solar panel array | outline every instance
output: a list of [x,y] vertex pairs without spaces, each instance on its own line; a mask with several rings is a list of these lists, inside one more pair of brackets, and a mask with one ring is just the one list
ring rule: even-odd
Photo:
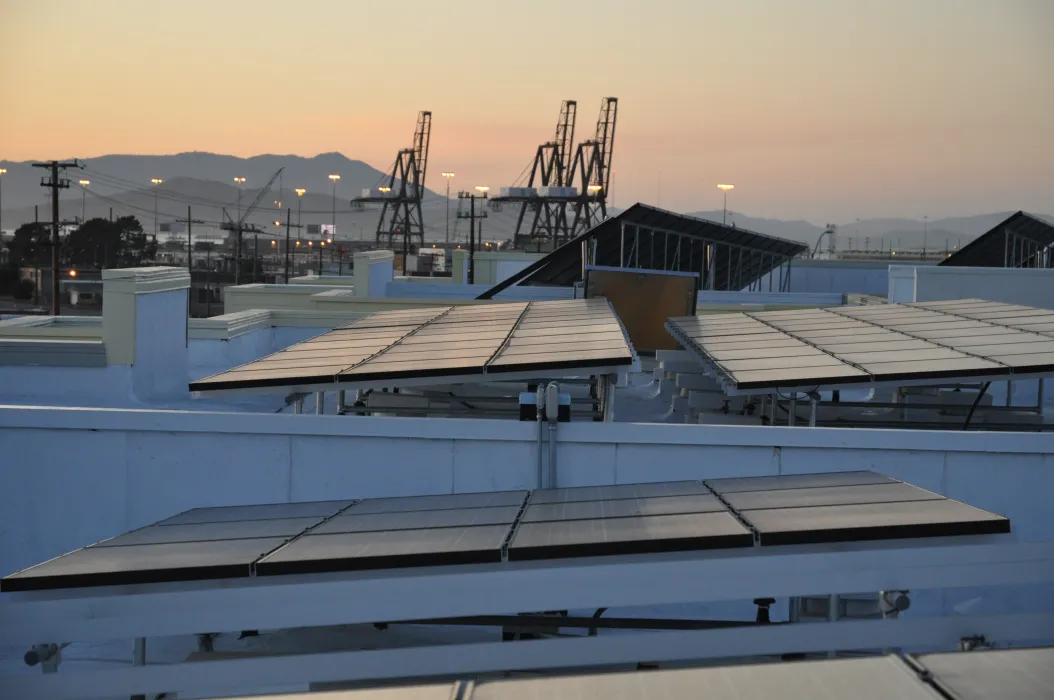
[[669,319],[667,328],[683,347],[696,353],[736,390],[756,390],[954,378],[1010,377],[1015,374],[1040,374],[1054,372],[1054,311],[980,300],[958,300],[927,303],[741,313]]
[[610,555],[903,538],[1009,533],[1009,520],[903,482],[867,471],[798,475],[442,495],[195,509],[57,558],[0,580],[0,591],[9,591],[430,566],[446,566]]
[[[455,683],[322,692],[310,696],[317,700],[447,700],[456,697],[466,700],[582,700],[586,698],[604,698],[610,700],[695,700],[699,698],[749,700],[892,700],[990,700],[997,697],[1018,700],[1049,700],[1054,683],[1054,647],[1037,647],[926,654],[915,656],[910,667],[900,656],[883,656],[701,667],[579,675],[565,675]],[[300,700],[304,695],[263,695],[240,700]]]
[[633,363],[633,352],[619,320],[607,300],[593,299],[464,306],[379,312],[257,360],[189,384],[192,391],[202,391],[329,384],[349,384],[426,378],[624,366]]

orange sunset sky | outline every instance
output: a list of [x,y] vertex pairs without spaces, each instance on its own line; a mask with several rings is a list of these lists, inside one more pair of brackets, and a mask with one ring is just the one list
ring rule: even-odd
[[1015,209],[1054,213],[1054,0],[711,0],[470,2],[460,1],[252,0],[0,0],[0,159],[18,160],[201,150],[240,155],[339,151],[383,169],[410,139],[417,110],[430,108],[434,115],[429,186],[441,190],[440,170],[456,170],[461,184],[510,185],[553,130],[561,99],[579,100],[579,137],[591,131],[602,96],[620,99],[613,196],[619,206],[638,200],[684,211],[721,208],[717,182],[735,182],[729,205],[755,215],[823,221],[878,216],[936,217]]

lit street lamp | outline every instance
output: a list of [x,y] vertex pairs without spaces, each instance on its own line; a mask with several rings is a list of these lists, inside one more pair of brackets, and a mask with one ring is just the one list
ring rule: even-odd
[[335,221],[336,209],[336,186],[341,177],[339,174],[331,174],[327,177],[333,182],[333,205],[332,222],[333,235],[336,231]]
[[717,188],[723,191],[723,213],[722,224],[725,225],[727,216],[727,192],[732,189],[734,189],[734,185],[730,184],[718,184]]
[[159,178],[154,178],[150,181],[155,187],[155,196],[154,219],[154,232],[153,239],[155,243],[157,242],[158,224],[158,203],[159,185],[163,183],[163,180]]
[[86,219],[85,210],[86,212],[86,187],[90,184],[90,180],[82,179],[77,182],[82,186],[82,212],[81,223],[83,224]]
[[[0,211],[2,211],[2,180],[3,180],[2,176],[7,173],[7,170],[3,168],[0,168]],[[0,234],[3,231],[2,226],[0,226]]]
[[450,180],[455,176],[455,172],[442,172],[442,176],[446,179],[446,228],[445,239],[448,244],[450,240]]
[[306,189],[302,188],[297,188],[293,191],[295,191],[297,195],[298,210],[297,225],[298,240],[300,237],[301,213],[301,200],[302,196],[306,193]]

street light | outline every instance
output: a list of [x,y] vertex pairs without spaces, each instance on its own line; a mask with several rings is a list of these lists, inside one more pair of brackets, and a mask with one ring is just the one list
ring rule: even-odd
[[150,181],[155,187],[155,196],[154,219],[154,232],[153,239],[155,243],[157,242],[158,224],[158,198],[159,190],[158,186],[163,183],[163,180],[159,178],[154,178]]
[[336,186],[341,177],[339,174],[331,174],[327,177],[333,182],[333,203],[332,224],[333,232],[335,235],[336,229],[335,223],[336,207]]
[[241,187],[246,181],[246,177],[234,177],[233,180],[236,184],[238,190],[237,199],[237,219],[235,249],[235,284],[240,284],[240,273],[241,251],[242,235],[240,203],[242,191]]
[[306,193],[306,189],[302,188],[296,188],[295,191],[297,195],[298,211],[297,226],[298,240],[300,237],[301,213],[301,200],[302,196]]
[[82,179],[77,182],[82,186],[82,213],[81,222],[83,223],[86,217],[85,213],[86,207],[86,187],[90,184],[90,180]]
[[723,191],[723,214],[722,223],[724,226],[726,222],[727,212],[727,192],[732,189],[734,189],[734,185],[730,184],[718,184],[717,188]]
[[450,240],[450,180],[455,176],[455,172],[442,172],[442,176],[446,179],[446,226],[445,239],[448,244]]
[[[8,172],[5,168],[0,168],[0,211],[2,211],[2,176]],[[0,226],[0,233],[2,233],[2,226]]]
[[587,186],[588,193],[595,197],[599,196],[600,191],[603,189],[601,185],[597,184]]

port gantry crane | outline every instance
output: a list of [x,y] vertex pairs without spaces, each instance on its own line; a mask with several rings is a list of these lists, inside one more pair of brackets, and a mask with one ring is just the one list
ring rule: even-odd
[[[617,98],[604,98],[594,139],[582,141],[572,155],[577,105],[572,99],[562,103],[554,140],[541,144],[537,150],[526,186],[502,188],[501,196],[492,198],[492,206],[500,206],[503,201],[521,203],[514,234],[514,246],[522,248],[531,243],[551,242],[553,249],[606,218],[606,198],[610,180],[610,170],[617,113]],[[525,224],[528,211],[533,211],[528,228]]]
[[571,238],[600,223],[607,217],[606,200],[609,191],[617,114],[617,98],[607,97],[602,100],[594,139],[581,142],[578,146],[567,182],[574,184],[578,175],[579,189],[574,204],[575,212],[571,227]]
[[424,231],[421,205],[424,195],[432,116],[431,111],[421,111],[418,116],[412,147],[399,150],[386,184],[375,188],[363,190],[361,196],[353,200],[352,204],[381,203],[382,207],[376,230],[376,241],[378,245],[385,244],[393,251],[396,237],[402,237],[402,252],[405,257],[410,251],[412,239],[419,247],[424,245]]

